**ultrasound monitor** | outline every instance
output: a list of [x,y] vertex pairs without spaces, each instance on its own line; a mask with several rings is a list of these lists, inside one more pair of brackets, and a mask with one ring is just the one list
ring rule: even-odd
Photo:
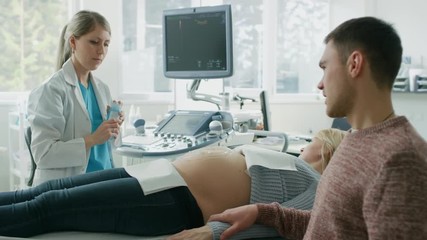
[[221,5],[219,6],[201,7],[165,10],[163,12],[163,37],[164,75],[169,78],[186,79],[204,79],[230,77],[233,73],[232,34],[231,5]]

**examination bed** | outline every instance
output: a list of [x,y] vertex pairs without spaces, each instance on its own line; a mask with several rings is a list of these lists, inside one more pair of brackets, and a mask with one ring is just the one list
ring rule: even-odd
[[[75,239],[84,240],[123,240],[161,240],[166,239],[166,236],[160,237],[146,237],[127,235],[122,234],[104,233],[80,232],[67,231],[65,232],[57,232],[45,234],[40,235],[29,238],[30,239],[51,240],[57,239],[64,240],[77,240]],[[0,236],[0,240],[15,240],[28,239],[28,238],[6,237]]]
[[[35,236],[28,239],[34,239],[47,240],[51,239],[72,240],[78,239],[81,240],[95,240],[99,239],[106,240],[155,240],[167,239],[167,236],[149,237],[126,235],[124,234],[104,233],[84,232],[74,231],[66,231],[62,232],[56,232],[44,234]],[[267,143],[263,143],[254,141],[254,145],[264,145],[265,148],[273,149],[279,151],[285,152],[288,147],[288,139],[286,134],[282,133],[263,131],[249,130],[253,135],[252,136],[262,137],[259,140],[266,142],[264,137],[271,137],[274,139],[278,139],[281,141],[270,141]],[[31,155],[32,157],[30,145],[31,141],[31,130],[29,127],[26,132],[25,139]],[[25,239],[27,238],[5,237],[0,235],[0,240],[14,240]],[[132,152],[127,154],[123,151],[122,155],[132,158],[133,157]],[[270,239],[281,239],[279,238],[267,238]],[[34,167],[32,173],[35,169],[35,163],[33,167]],[[31,162],[34,162],[33,158]]]
[[[102,233],[80,232],[73,232],[58,232],[45,234],[28,238],[30,239],[49,240],[77,240],[75,239],[82,240],[122,240],[161,240],[166,239],[167,236],[151,237],[146,237],[126,235],[109,233]],[[0,240],[16,240],[29,239],[26,238],[4,237],[0,236]],[[274,237],[276,238],[272,238],[252,239],[253,240],[279,240],[283,238]]]

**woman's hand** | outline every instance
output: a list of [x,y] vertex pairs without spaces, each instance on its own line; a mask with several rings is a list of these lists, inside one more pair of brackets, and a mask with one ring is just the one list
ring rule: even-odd
[[[121,126],[125,119],[125,115],[123,111],[120,111],[119,114],[119,118],[117,119],[119,126]],[[123,103],[121,100],[115,101],[117,100],[113,100],[113,103],[116,103],[120,105],[120,109],[122,109]],[[108,105],[107,106],[107,114],[110,110],[110,107],[112,106]]]
[[256,205],[252,204],[251,205],[247,205],[226,210],[222,213],[213,215],[209,218],[209,221],[215,221],[226,222],[232,225],[222,233],[220,239],[225,240],[229,238],[238,232],[248,228],[255,223],[258,215],[258,209]]
[[211,229],[210,228],[210,227],[205,225],[205,226],[188,230],[181,231],[181,232],[168,237],[167,240],[210,240],[213,238],[213,234]]
[[117,137],[119,133],[120,129],[119,121],[115,119],[111,119],[101,123],[101,125],[97,128],[95,132],[89,135],[84,138],[85,142],[86,149],[89,150],[92,146],[105,143],[111,137]]
[[119,113],[119,117],[118,122],[119,126],[121,126],[125,119],[125,115],[123,111],[120,111]]
[[[125,119],[125,115],[123,111],[120,111],[119,113],[119,117],[118,121],[120,127],[121,126]],[[120,100],[117,101],[120,106],[121,110],[123,106],[123,102]],[[116,100],[112,101],[115,102],[115,101]]]

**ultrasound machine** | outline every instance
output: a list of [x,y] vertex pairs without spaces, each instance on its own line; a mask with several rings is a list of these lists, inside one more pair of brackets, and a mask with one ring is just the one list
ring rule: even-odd
[[[133,134],[122,138],[122,142],[120,147],[116,148],[117,153],[126,157],[151,159],[160,157],[163,158],[174,159],[187,152],[209,146],[226,146],[232,148],[245,144],[252,144],[273,150],[285,152],[288,147],[288,136],[284,133],[250,129],[242,132],[235,128],[236,124],[236,117],[227,111],[205,111],[183,110],[170,111],[165,118],[153,129],[148,128],[140,133]],[[263,108],[262,115],[265,116],[263,121],[269,123],[267,108]],[[238,120],[239,125],[242,122]]]
[[[234,146],[253,142],[255,133],[251,132],[242,133],[233,129],[234,119],[231,113],[221,109],[224,100],[220,97],[196,92],[202,80],[212,79],[216,81],[233,75],[232,17],[230,4],[217,6],[174,9],[163,11],[163,67],[165,76],[174,79],[193,79],[193,83],[187,93],[188,97],[195,101],[205,101],[217,105],[219,111],[208,111],[178,110],[170,112],[158,125],[153,131],[124,137],[121,146],[115,150],[120,154],[133,157],[172,157],[193,150],[212,145]],[[269,123],[265,120],[265,126],[269,127]]]
[[150,157],[167,156],[180,154],[210,145],[215,144],[219,145],[225,143],[232,131],[232,127],[233,119],[230,113],[219,111],[191,111],[180,110],[176,111],[172,111],[169,116],[162,120],[154,131],[141,134],[131,135],[123,138],[121,147],[117,148],[117,152],[127,156],[138,157]]

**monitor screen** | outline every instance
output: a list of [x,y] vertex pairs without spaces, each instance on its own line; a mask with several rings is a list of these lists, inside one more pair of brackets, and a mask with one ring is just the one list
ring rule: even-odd
[[229,5],[223,5],[219,6],[190,8],[167,10],[163,11],[163,27],[164,73],[166,77],[172,78],[195,79],[221,78],[231,76],[233,73],[231,6]]
[[190,136],[194,135],[202,123],[205,120],[198,115],[194,115],[188,114],[190,115],[176,115],[172,118],[170,120],[164,127],[160,129],[161,131],[166,133],[181,134]]
[[214,112],[204,111],[177,111],[170,116],[163,124],[160,124],[157,130],[159,132],[175,134],[180,134],[188,136],[193,136],[203,131],[207,130],[209,124],[212,119]]

